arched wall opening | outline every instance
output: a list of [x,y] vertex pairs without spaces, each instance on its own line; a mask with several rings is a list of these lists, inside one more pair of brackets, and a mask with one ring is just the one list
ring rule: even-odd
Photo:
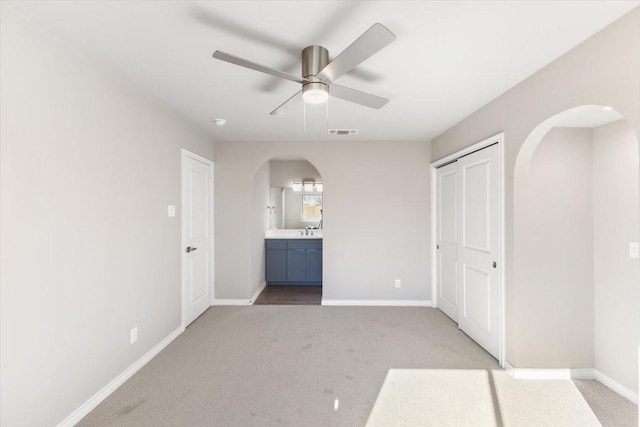
[[[518,368],[563,368],[592,370],[596,379],[612,380],[616,391],[637,402],[638,384],[638,347],[640,343],[640,262],[630,257],[630,243],[640,239],[640,159],[636,132],[628,122],[612,108],[595,105],[585,105],[564,111],[544,121],[531,132],[517,156],[514,173],[514,281],[517,290],[511,311],[517,313],[512,332],[516,351],[511,361]],[[518,318],[538,320],[535,322],[518,322]]]
[[[302,156],[292,155],[273,156],[266,160],[256,169],[252,179],[251,214],[251,276],[253,291],[260,291],[266,284],[266,261],[265,237],[289,238],[291,237],[300,238],[303,232],[314,238],[321,237],[324,220],[324,183],[321,175],[316,166]],[[312,187],[294,192],[294,182],[313,181]]]

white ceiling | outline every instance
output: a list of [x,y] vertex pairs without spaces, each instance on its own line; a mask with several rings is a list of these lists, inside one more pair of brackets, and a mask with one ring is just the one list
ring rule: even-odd
[[[409,1],[279,1],[269,2],[235,1],[198,2],[184,1],[40,1],[27,2],[9,1],[9,5],[94,58],[104,68],[129,84],[137,87],[218,139],[246,140],[270,140],[291,139],[428,140],[442,132],[638,5],[638,1],[427,2]],[[328,126],[332,128],[359,128],[359,134],[352,136],[328,136],[324,107],[307,108],[305,132],[302,107],[281,117],[267,114],[299,89],[298,85],[213,59],[211,55],[217,49],[269,66],[296,74],[300,73],[299,51],[308,45],[319,44],[328,48],[331,56],[335,56],[375,22],[380,22],[397,35],[397,40],[366,61],[353,73],[342,76],[335,83],[390,98],[391,102],[378,111],[337,99],[330,100]],[[228,119],[227,127],[217,127],[211,121],[218,117]]]

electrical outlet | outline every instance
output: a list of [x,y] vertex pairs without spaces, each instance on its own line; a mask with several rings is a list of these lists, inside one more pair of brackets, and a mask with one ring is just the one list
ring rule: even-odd
[[640,259],[640,242],[631,241],[629,244],[629,257],[633,259]]
[[395,279],[395,288],[401,288],[401,279]]
[[167,214],[168,212],[168,217],[175,217],[176,215],[176,206],[174,205],[168,205],[168,209]]
[[138,329],[139,328],[135,327],[130,330],[130,344],[134,344],[138,339]]

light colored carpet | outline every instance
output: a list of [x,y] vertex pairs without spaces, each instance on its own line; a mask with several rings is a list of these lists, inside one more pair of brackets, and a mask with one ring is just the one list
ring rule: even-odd
[[389,369],[471,369],[488,371],[498,369],[497,362],[458,329],[454,323],[438,310],[428,308],[382,307],[266,306],[212,307],[197,320],[179,337],[82,420],[80,426],[364,426]]
[[497,362],[458,329],[452,321],[438,310],[428,308],[384,307],[264,306],[212,307],[162,352],[81,421],[82,426],[364,426],[388,371],[392,368],[497,369]]
[[486,370],[402,370],[392,369],[388,374],[368,420],[366,427],[408,426],[476,427],[495,427],[498,423],[493,403],[492,389],[489,381],[490,372]]
[[547,426],[568,427],[589,427],[602,426],[577,388],[571,380],[528,380],[516,379],[504,371],[494,371],[492,374],[503,423],[507,427]]
[[604,427],[638,427],[638,406],[614,392],[605,386],[594,380],[574,380],[574,382]]
[[600,427],[600,423],[572,381],[568,380],[516,380],[503,370],[402,370],[392,369],[388,374],[367,423],[367,427],[406,426],[484,427],[504,426],[509,427],[549,426],[560,427]]

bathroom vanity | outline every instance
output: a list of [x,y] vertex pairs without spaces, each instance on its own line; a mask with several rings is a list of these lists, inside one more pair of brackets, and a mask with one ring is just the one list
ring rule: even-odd
[[322,285],[322,232],[314,229],[314,235],[301,235],[299,230],[269,230],[265,236],[265,274],[267,285]]

